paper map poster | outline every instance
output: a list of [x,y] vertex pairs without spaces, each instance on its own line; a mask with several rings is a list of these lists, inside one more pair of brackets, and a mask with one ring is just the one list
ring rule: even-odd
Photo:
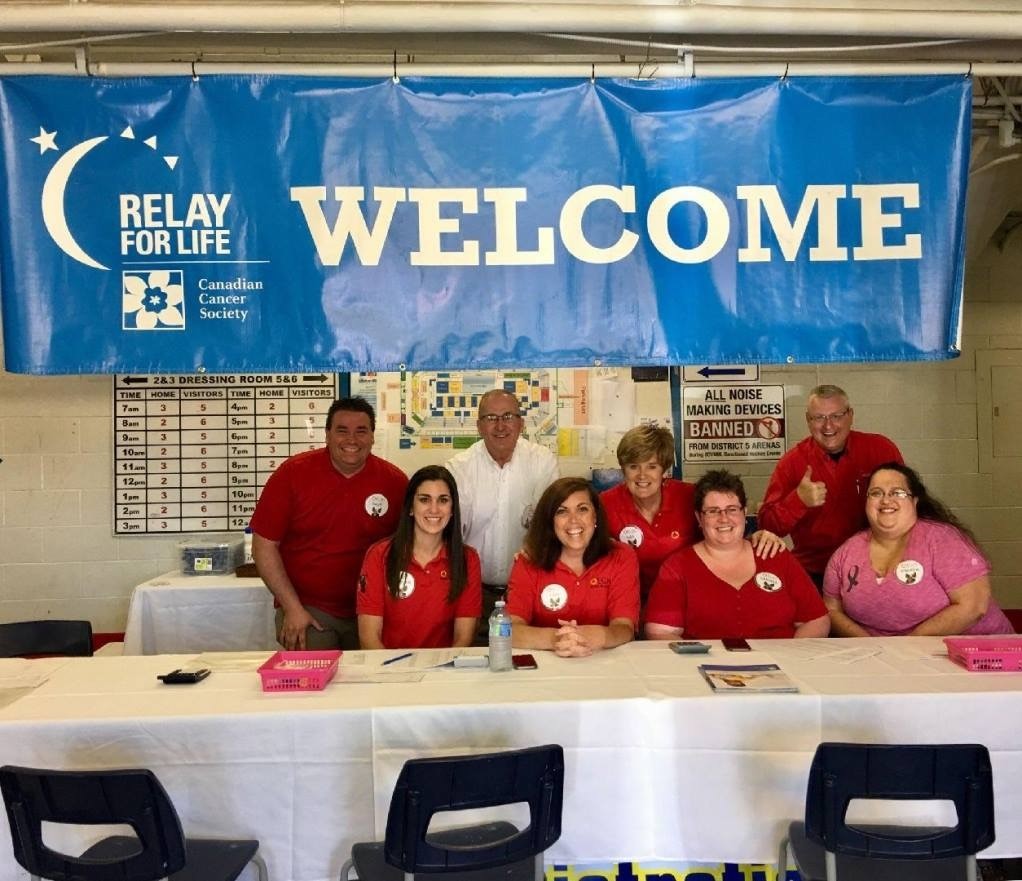
[[[376,453],[406,469],[444,460],[478,440],[476,425],[479,398],[488,390],[504,387],[518,398],[524,418],[523,435],[550,448],[563,459],[577,459],[593,465],[612,464],[617,443],[622,433],[640,422],[654,422],[671,427],[668,383],[635,384],[626,368],[525,368],[512,370],[351,373],[351,394],[364,396],[377,407]],[[656,401],[651,407],[644,398]]]

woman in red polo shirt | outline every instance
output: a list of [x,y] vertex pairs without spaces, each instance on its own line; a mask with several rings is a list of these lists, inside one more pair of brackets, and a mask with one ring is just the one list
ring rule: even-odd
[[548,487],[537,504],[520,554],[513,565],[508,583],[508,610],[513,622],[513,645],[518,648],[546,649],[567,657],[580,657],[633,640],[639,612],[638,562],[633,549],[609,537],[606,518],[597,494],[585,479],[570,477],[557,480]]
[[709,471],[695,484],[694,505],[703,540],[668,557],[661,566],[646,607],[645,636],[651,639],[695,639],[827,637],[830,624],[826,609],[816,589],[792,553],[785,553],[768,560],[755,556],[750,542],[743,537],[746,511],[746,494],[740,477],[724,470]]
[[363,649],[464,647],[471,645],[481,608],[481,581],[479,557],[473,548],[463,545],[457,487],[452,474],[443,466],[428,466],[417,471],[409,482],[395,535],[370,547],[363,562],[357,598],[359,640]]
[[[674,465],[674,437],[668,429],[654,425],[643,425],[631,429],[623,435],[616,452],[623,475],[623,482],[602,493],[600,498],[607,515],[610,534],[635,548],[639,560],[641,596],[644,603],[663,562],[669,555],[695,543],[700,538],[693,503],[694,485],[670,476]],[[750,537],[756,554],[769,559],[787,548],[782,540],[769,531],[759,530]]]

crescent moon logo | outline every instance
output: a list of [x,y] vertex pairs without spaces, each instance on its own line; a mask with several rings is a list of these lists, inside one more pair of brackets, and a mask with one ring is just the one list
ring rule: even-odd
[[99,136],[85,141],[69,149],[53,166],[47,176],[42,189],[41,203],[43,220],[47,230],[54,242],[70,257],[90,267],[102,270],[109,269],[85,252],[74,238],[68,226],[64,209],[65,193],[70,177],[77,163],[92,149],[107,139],[107,136]]

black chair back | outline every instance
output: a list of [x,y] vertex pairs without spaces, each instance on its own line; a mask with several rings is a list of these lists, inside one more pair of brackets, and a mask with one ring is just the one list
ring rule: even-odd
[[[541,853],[558,840],[561,830],[564,767],[563,748],[557,744],[491,754],[409,760],[402,769],[391,800],[384,845],[386,862],[408,873],[481,870],[520,861]],[[527,828],[505,840],[482,846],[445,847],[435,840],[426,841],[431,819],[436,812],[476,809],[524,802],[529,806],[530,822]]]
[[[157,881],[185,866],[185,846],[179,819],[167,794],[153,773],[145,769],[86,772],[55,771],[6,766],[0,769],[0,785],[10,825],[15,858],[30,874],[57,881]],[[43,822],[82,825],[130,825],[139,839],[139,852],[126,857],[107,860],[92,859],[84,860],[52,850],[43,843]]]
[[93,656],[91,622],[81,620],[58,620],[44,619],[0,624],[0,657],[8,658],[33,655]]
[[[825,742],[818,747],[811,768],[807,793],[805,826],[807,837],[832,852],[864,857],[902,859],[935,859],[975,854],[995,841],[991,762],[986,746],[971,744],[927,745],[872,745]],[[950,800],[957,811],[958,823],[954,828],[920,829],[916,832],[910,827],[888,827],[850,826],[845,822],[848,805],[854,799],[917,800]]]

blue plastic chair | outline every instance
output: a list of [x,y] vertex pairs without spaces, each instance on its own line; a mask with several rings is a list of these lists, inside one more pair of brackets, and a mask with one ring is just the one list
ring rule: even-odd
[[[792,823],[779,851],[779,872],[787,866],[791,855],[804,881],[976,881],[978,872],[976,854],[990,845],[995,839],[992,775],[988,750],[982,745],[968,744],[892,746],[825,742],[818,747],[812,763],[807,790],[805,823]],[[920,801],[943,800],[954,802],[958,822],[952,828],[891,825],[850,825],[845,818],[852,799],[915,800]]]
[[[558,745],[549,745],[491,754],[409,760],[401,770],[391,801],[384,842],[355,844],[340,873],[340,881],[348,881],[352,867],[360,881],[411,881],[418,874],[443,874],[448,881],[543,881],[543,852],[560,838],[564,771],[563,749]],[[431,820],[435,813],[486,808],[527,802],[531,821],[523,831],[506,821],[484,823],[435,833],[428,832]]]

